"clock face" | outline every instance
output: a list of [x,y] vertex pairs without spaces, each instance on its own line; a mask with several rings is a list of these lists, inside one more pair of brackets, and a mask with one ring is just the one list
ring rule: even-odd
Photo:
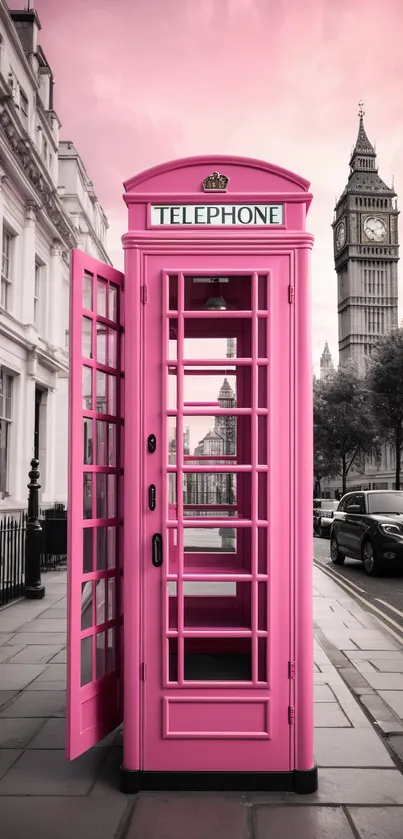
[[338,251],[344,244],[346,237],[346,232],[345,223],[343,220],[338,226],[336,230],[336,247]]
[[387,226],[385,220],[381,218],[377,217],[367,217],[364,221],[364,231],[366,238],[370,241],[379,242],[386,238],[387,232]]

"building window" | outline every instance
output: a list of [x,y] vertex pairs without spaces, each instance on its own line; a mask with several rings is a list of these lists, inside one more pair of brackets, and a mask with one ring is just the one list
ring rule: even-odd
[[35,274],[34,297],[34,324],[39,332],[40,326],[40,316],[41,294],[41,280],[42,266],[37,262],[35,262]]
[[12,384],[12,377],[1,371],[0,376],[0,493],[4,498],[8,493],[8,469],[10,441],[10,429],[12,416],[11,414]]
[[0,303],[1,307],[7,310],[9,309],[10,299],[11,273],[11,258],[12,236],[8,231],[3,228],[2,241],[2,253],[1,276],[1,288]]
[[43,137],[42,150],[42,156],[44,161],[47,166],[48,163],[48,143],[45,137]]
[[24,92],[20,87],[20,117],[23,124],[26,129],[28,129],[28,115],[29,111],[28,110],[29,107],[28,102],[28,98]]

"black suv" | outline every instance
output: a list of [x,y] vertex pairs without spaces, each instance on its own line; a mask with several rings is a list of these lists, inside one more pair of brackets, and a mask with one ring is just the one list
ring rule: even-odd
[[363,561],[365,573],[376,576],[389,569],[396,571],[403,568],[403,491],[373,491],[349,492],[340,501],[332,522],[330,537],[330,554],[332,562],[337,565],[343,564],[346,556]]

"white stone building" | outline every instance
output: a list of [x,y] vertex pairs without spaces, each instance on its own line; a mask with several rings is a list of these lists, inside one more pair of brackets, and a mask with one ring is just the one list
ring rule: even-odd
[[107,220],[95,194],[93,185],[73,144],[59,141],[60,122],[54,108],[52,71],[37,40],[41,25],[35,10],[11,11],[4,0],[0,0],[0,240],[2,248],[1,269],[0,324],[0,511],[26,507],[29,464],[32,457],[37,456],[40,463],[41,501],[43,505],[67,501],[68,335],[69,301],[69,250],[76,246],[110,264],[105,247]]

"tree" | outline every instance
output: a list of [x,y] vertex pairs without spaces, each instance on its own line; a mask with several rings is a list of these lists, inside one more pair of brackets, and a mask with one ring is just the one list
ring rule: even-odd
[[368,394],[365,382],[360,378],[355,363],[349,360],[346,364],[327,377],[314,383],[314,442],[316,478],[322,471],[322,477],[341,477],[343,495],[346,491],[347,476],[352,466],[364,456],[379,453],[378,427],[371,412],[368,411]]
[[400,489],[401,455],[403,444],[403,327],[394,330],[380,340],[373,350],[369,360],[366,381],[366,385],[369,392],[371,406],[384,442],[389,443],[394,449],[396,464],[396,489]]

